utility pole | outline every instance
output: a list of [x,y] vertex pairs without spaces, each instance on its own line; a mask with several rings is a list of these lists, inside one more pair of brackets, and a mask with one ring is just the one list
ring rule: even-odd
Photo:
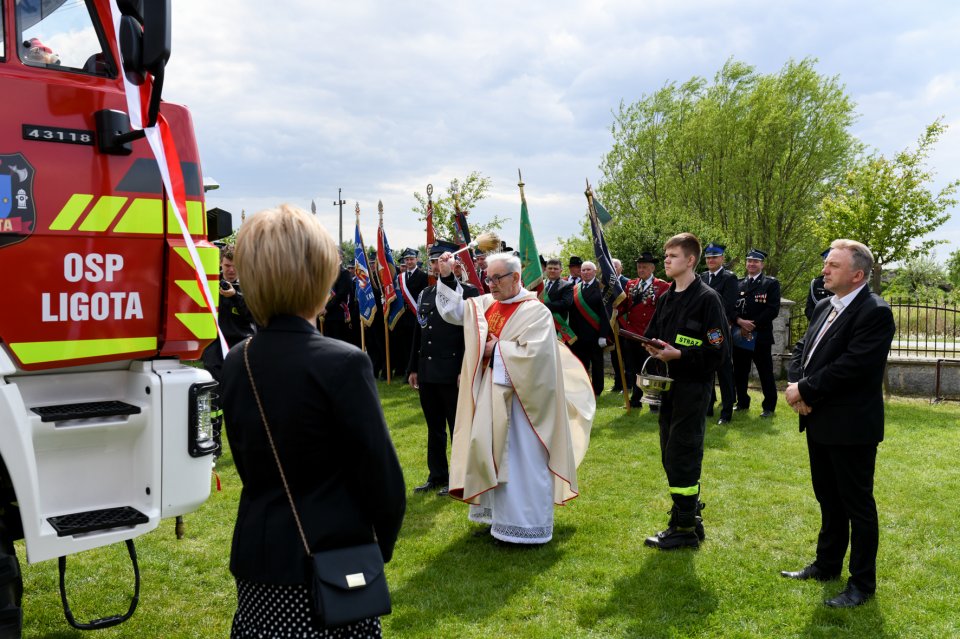
[[333,206],[339,206],[339,240],[338,249],[342,247],[343,241],[343,205],[347,203],[341,198],[342,188],[338,188],[338,200],[333,202]]

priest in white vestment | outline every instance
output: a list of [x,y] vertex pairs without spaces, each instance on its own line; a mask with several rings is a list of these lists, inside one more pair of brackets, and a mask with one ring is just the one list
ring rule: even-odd
[[440,280],[436,298],[439,312],[445,321],[464,326],[465,352],[461,370],[456,420],[450,463],[450,495],[470,504],[470,520],[490,525],[492,537],[509,543],[544,544],[553,537],[553,504],[563,504],[579,495],[576,471],[586,451],[596,406],[591,383],[582,365],[563,343],[558,341],[552,314],[533,292],[520,287],[521,260],[509,252],[487,256],[486,280],[491,293],[465,300],[453,273],[454,257],[448,252],[439,257]]

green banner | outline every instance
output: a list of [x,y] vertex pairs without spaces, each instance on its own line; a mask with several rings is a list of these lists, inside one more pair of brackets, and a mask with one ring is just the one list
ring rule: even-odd
[[521,279],[523,287],[529,290],[534,290],[543,283],[543,272],[530,221],[525,198],[521,197],[521,215],[519,245],[519,250],[522,267]]

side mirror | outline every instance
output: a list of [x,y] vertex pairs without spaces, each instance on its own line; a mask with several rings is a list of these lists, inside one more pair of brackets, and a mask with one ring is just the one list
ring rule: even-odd
[[[171,52],[171,0],[116,0],[122,14],[119,32],[119,46],[123,70],[128,80],[139,86],[145,81],[147,72],[154,76],[147,114],[148,121],[143,124],[146,128],[156,125],[159,114],[165,67]],[[120,117],[121,113],[104,110],[97,113],[98,144],[102,152],[116,154],[131,153],[130,143],[144,136],[143,130],[129,131],[129,120]]]
[[156,76],[161,74],[171,54],[171,7],[170,0],[142,0],[145,1],[143,19],[144,28],[143,35],[143,53],[142,62],[145,70]]

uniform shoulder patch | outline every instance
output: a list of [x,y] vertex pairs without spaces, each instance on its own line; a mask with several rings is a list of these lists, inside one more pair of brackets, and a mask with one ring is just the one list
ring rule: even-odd
[[709,343],[715,346],[718,346],[723,343],[724,339],[722,331],[718,328],[712,328],[707,331],[707,335]]

